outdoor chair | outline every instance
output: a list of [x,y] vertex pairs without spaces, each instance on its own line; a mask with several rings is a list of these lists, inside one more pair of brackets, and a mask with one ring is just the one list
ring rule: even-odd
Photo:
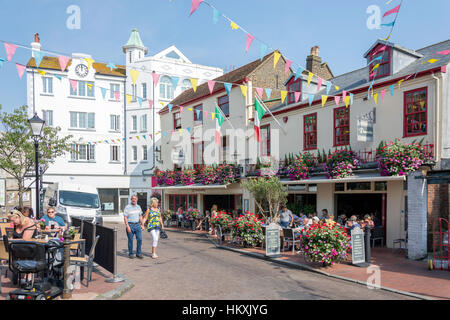
[[295,250],[295,246],[297,243],[300,244],[300,240],[296,240],[295,238],[295,234],[294,229],[288,228],[283,228],[283,252],[284,250],[284,243],[287,243],[288,245],[292,244],[292,251],[294,254]]
[[[396,250],[394,249],[405,249],[406,251],[407,247],[408,233],[406,233],[406,239],[401,238],[399,239],[394,239],[393,242],[392,252],[393,252]],[[396,245],[399,245],[399,247],[397,248],[396,247]]]
[[378,240],[381,240],[381,244],[382,248],[384,245],[384,228],[382,227],[374,227],[371,231],[371,236],[372,248],[376,247],[375,246],[375,242]]
[[172,214],[171,218],[168,223],[169,226],[173,225],[174,222],[177,227],[178,225],[178,218],[176,214]]
[[95,249],[98,242],[100,236],[98,234],[95,238],[91,248],[88,256],[80,257],[70,257],[70,264],[73,265],[81,267],[86,267],[87,271],[86,282],[86,287],[89,287],[89,281],[93,280],[92,279],[92,272],[95,255]]
[[[8,239],[6,235],[3,235],[2,238],[2,242],[0,245],[0,294],[1,292],[2,287],[1,284],[1,280],[3,268],[3,262],[8,261],[9,261],[8,243]],[[5,277],[7,277],[8,268],[6,268]]]
[[77,257],[80,256],[83,252],[83,255],[85,251],[84,248],[84,241],[80,241],[81,239],[81,234],[77,233],[78,234],[75,234],[72,244],[70,246],[70,250],[71,256]]

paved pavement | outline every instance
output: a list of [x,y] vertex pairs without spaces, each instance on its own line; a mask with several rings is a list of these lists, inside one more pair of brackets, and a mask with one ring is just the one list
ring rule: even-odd
[[143,250],[145,258],[141,260],[128,258],[126,235],[123,225],[120,225],[118,235],[118,271],[128,276],[134,283],[135,287],[121,297],[122,300],[148,300],[169,299],[182,300],[186,299],[203,300],[288,299],[308,300],[329,299],[341,299],[345,300],[364,299],[411,299],[402,295],[368,288],[364,286],[330,278],[307,271],[294,269],[229,251],[218,249],[203,235],[174,232],[168,232],[169,239],[160,241],[158,249],[159,259],[155,260],[150,258],[151,248],[151,236],[148,232],[144,232]]

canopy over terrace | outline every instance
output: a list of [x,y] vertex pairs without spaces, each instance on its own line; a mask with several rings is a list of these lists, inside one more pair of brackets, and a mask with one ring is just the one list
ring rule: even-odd
[[405,181],[407,176],[381,176],[378,174],[364,174],[356,174],[352,177],[337,179],[329,179],[324,176],[311,177],[310,179],[304,180],[297,180],[281,179],[280,182],[285,185],[308,184],[313,184],[334,183],[353,182],[376,181]]

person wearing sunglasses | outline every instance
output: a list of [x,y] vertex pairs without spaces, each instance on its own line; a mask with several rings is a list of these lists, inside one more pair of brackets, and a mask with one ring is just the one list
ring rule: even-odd
[[45,229],[50,230],[55,229],[53,230],[64,232],[66,229],[66,225],[64,221],[61,217],[57,216],[56,217],[56,212],[54,207],[49,207],[46,214],[41,218],[44,220],[47,227]]

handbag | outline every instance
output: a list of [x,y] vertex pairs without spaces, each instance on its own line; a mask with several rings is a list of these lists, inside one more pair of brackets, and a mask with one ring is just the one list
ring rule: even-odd
[[163,230],[161,230],[160,237],[162,239],[167,239],[168,237],[167,233]]

